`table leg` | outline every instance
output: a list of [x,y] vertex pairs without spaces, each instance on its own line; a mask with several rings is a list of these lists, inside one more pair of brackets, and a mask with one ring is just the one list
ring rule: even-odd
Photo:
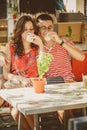
[[21,121],[22,114],[23,113],[19,112],[19,116],[18,123],[18,130],[22,130],[21,126],[22,127],[21,123],[22,125],[22,119]]
[[34,114],[34,130],[38,130],[38,114]]
[[68,125],[68,121],[67,112],[65,109],[64,114],[64,126],[63,130],[67,130],[68,126],[67,128]]
[[83,116],[87,116],[87,109],[86,111],[87,108],[83,108],[82,110],[83,112]]

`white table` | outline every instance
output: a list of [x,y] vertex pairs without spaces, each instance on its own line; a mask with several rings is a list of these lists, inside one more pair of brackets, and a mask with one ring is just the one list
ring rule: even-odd
[[20,120],[18,129],[22,129],[20,127],[21,117],[20,119],[21,115],[22,114],[26,115],[30,114],[34,114],[34,130],[38,130],[38,114],[43,113],[55,111],[62,110],[66,110],[80,108],[86,108],[87,106],[87,89],[83,88],[83,83],[81,82],[77,82],[73,83],[66,83],[51,85],[46,85],[45,88],[45,92],[41,94],[38,94],[34,92],[34,88],[33,87],[27,88],[22,88],[8,89],[0,90],[0,96],[20,111],[19,122]]

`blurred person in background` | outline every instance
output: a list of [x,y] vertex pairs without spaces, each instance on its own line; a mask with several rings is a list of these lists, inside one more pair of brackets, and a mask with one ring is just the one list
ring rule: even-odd
[[64,4],[64,1],[62,0],[55,0],[56,11],[57,10],[61,12],[67,12],[66,7]]

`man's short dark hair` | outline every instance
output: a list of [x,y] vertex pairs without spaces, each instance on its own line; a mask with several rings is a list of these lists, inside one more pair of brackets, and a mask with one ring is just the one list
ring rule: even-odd
[[47,14],[43,13],[45,14],[41,14],[36,18],[36,22],[38,25],[39,21],[40,20],[51,20],[53,23],[53,18],[48,14]]

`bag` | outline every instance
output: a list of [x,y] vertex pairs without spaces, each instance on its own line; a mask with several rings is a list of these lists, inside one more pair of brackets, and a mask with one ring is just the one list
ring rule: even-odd
[[51,84],[64,83],[65,82],[63,78],[64,77],[58,76],[56,77],[54,77],[46,78],[47,82],[47,84]]

